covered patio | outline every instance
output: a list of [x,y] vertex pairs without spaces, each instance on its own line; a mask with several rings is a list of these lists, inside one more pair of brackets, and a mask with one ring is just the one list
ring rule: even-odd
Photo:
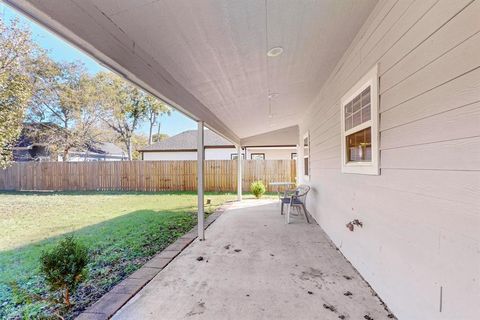
[[278,319],[388,319],[393,317],[365,281],[335,247],[318,225],[305,223],[301,216],[294,219],[290,225],[285,225],[283,217],[279,213],[278,202],[270,200],[246,200],[231,205],[206,231],[206,239],[203,243],[197,239],[159,273],[121,309],[114,315],[113,319]]
[[[178,257],[115,316],[119,319],[163,318],[322,319],[381,319],[389,316],[352,264],[400,319],[477,319],[480,312],[480,205],[480,79],[480,1],[468,0],[443,1],[383,0],[308,1],[268,0],[226,1],[150,0],[5,0],[8,4],[63,37],[114,71],[197,121],[198,240]],[[312,187],[306,208],[320,226],[301,223],[285,226],[275,204],[255,205],[240,203],[222,216],[204,236],[204,126],[214,131],[238,146],[238,200],[242,200],[242,148],[296,145],[298,182]]]

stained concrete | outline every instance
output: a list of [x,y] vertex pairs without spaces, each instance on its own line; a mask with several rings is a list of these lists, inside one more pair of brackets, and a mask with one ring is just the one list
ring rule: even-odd
[[[234,204],[206,231],[206,240],[202,242],[196,240],[179,255],[130,301],[114,315],[114,319],[323,319],[391,319],[392,317],[372,290],[342,255],[331,244],[327,237],[318,225],[305,223],[299,216],[289,225],[285,225],[283,217],[279,213],[279,204],[265,200],[254,200]],[[197,257],[204,257],[199,262]]]

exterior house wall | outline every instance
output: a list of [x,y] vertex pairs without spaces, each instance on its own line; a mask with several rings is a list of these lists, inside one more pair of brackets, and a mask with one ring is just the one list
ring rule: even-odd
[[[379,2],[330,76],[300,126],[299,138],[309,131],[311,138],[310,178],[299,178],[312,186],[307,208],[342,252],[368,281],[399,319],[478,319],[480,290],[480,35],[480,1],[451,0],[387,0]],[[381,175],[341,174],[340,98],[378,62],[380,99],[379,116]],[[364,225],[351,233],[344,225],[357,217]],[[299,160],[303,152],[300,147]]]
[[297,153],[297,149],[295,148],[290,148],[288,149],[284,148],[278,149],[280,148],[247,148],[247,159],[251,159],[251,155],[256,153],[265,154],[265,159],[268,160],[283,160],[292,159],[291,156],[292,153]]
[[227,160],[231,159],[231,155],[233,154],[237,154],[237,152],[236,148],[218,148],[220,149],[210,148],[212,149],[207,148],[205,151],[205,159],[208,160]]
[[188,151],[183,152],[177,151],[179,152],[143,152],[143,160],[196,160],[197,158],[197,153]]
[[[83,162],[88,161],[86,162],[93,161],[122,161],[127,160],[127,156],[117,155],[108,155],[93,153],[70,153],[69,155],[68,162]],[[57,161],[62,162],[64,158],[60,155],[57,156]]]
[[[152,151],[150,152],[143,152],[143,160],[197,160],[197,155],[196,151],[174,151],[156,152]],[[291,153],[296,152],[296,149],[276,149],[260,148],[251,149],[247,148],[247,159],[251,159],[251,153],[265,153],[265,160],[276,160],[291,159]],[[205,160],[230,160],[232,154],[236,154],[237,152],[236,148],[207,148],[205,151]]]
[[[143,152],[143,160],[197,160],[197,151],[175,151],[155,152],[151,152]],[[237,152],[235,148],[221,148],[215,149],[207,148],[205,151],[205,160],[227,160],[231,159],[231,154]]]

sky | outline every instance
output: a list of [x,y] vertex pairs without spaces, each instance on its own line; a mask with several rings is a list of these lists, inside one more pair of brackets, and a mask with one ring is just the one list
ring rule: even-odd
[[[56,61],[81,61],[85,66],[89,73],[94,74],[100,71],[104,71],[108,70],[89,56],[36,23],[12,9],[0,1],[0,17],[5,21],[11,21],[12,19],[17,18],[31,29],[33,39],[40,46],[47,50],[50,57]],[[162,117],[161,132],[171,136],[187,130],[196,129],[196,122],[179,112],[175,111],[168,117]],[[148,135],[148,127],[146,123],[139,128],[138,133]],[[154,132],[157,132],[155,127]]]

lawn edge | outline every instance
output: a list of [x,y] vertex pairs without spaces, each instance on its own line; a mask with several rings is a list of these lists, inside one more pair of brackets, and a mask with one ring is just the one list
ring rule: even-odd
[[[136,271],[116,285],[93,304],[76,317],[77,320],[104,320],[109,319],[140,291],[144,287],[177,256],[196,239],[198,234],[196,225],[188,232],[157,254]],[[231,201],[223,204],[214,211],[205,221],[205,229],[206,229],[235,201]]]

